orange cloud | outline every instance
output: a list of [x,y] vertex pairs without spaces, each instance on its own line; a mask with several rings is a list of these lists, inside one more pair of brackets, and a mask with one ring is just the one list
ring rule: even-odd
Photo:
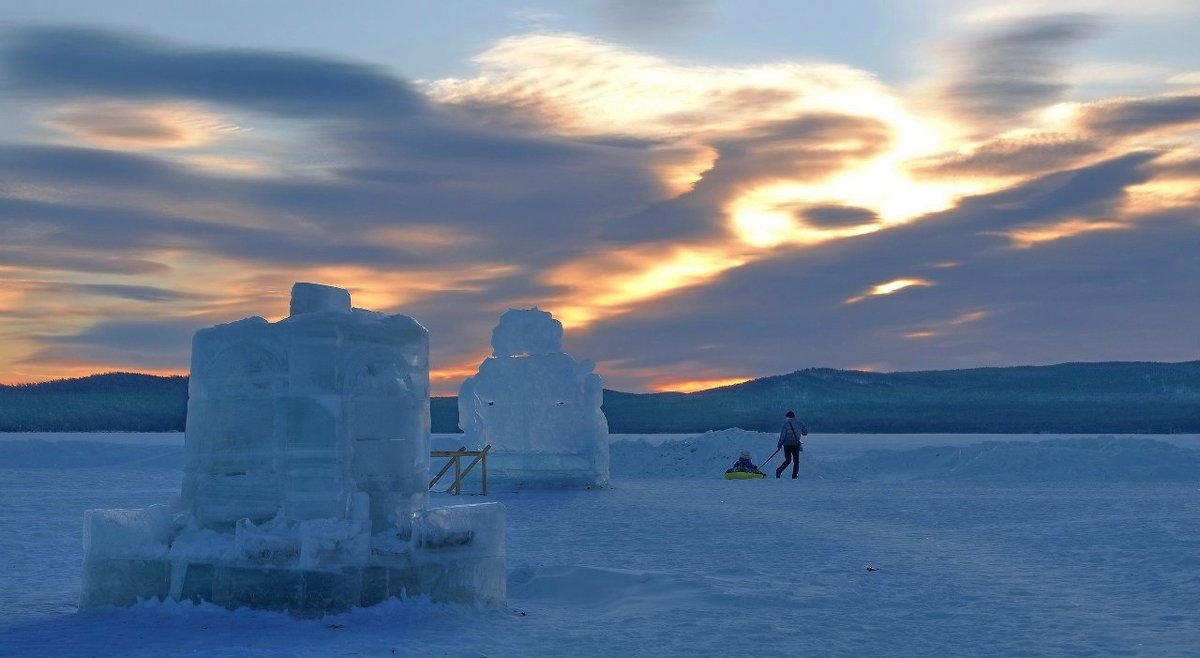
[[[345,288],[350,291],[355,306],[379,311],[400,309],[416,300],[447,291],[482,291],[490,280],[520,272],[520,265],[501,263],[479,263],[468,266],[438,267],[417,270],[400,270],[351,265],[318,266],[307,270],[306,279]],[[294,272],[288,276],[297,276]]]
[[893,294],[901,290],[912,287],[925,287],[935,285],[931,282],[923,279],[913,278],[903,278],[875,285],[867,291],[860,295],[850,298],[845,301],[846,304],[852,304],[860,302],[873,296],[884,296]]
[[630,307],[679,289],[707,283],[727,270],[741,265],[745,261],[722,250],[699,247],[648,245],[597,253],[552,269],[543,276],[546,283],[564,288],[567,292],[549,304],[557,318],[570,327],[584,327],[601,317],[609,317],[628,311]]
[[1123,222],[1115,221],[1096,221],[1073,219],[1054,223],[1028,226],[1001,233],[1012,241],[1014,247],[1021,249],[1027,249],[1046,242],[1054,241],[1096,231],[1107,231],[1128,229],[1129,225]]
[[221,117],[189,104],[152,104],[119,102],[76,103],[61,108],[46,124],[71,136],[85,145],[127,150],[193,148],[207,145],[227,134],[239,131],[240,127],[224,121]]

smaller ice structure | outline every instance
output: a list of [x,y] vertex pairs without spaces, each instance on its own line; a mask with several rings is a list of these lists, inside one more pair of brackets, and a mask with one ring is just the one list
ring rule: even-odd
[[412,318],[352,309],[347,290],[299,282],[292,290],[291,316],[274,324],[256,317],[199,331],[193,341],[182,493],[174,503],[141,510],[89,510],[85,516],[81,607],[109,604],[128,605],[149,598],[214,602],[222,606],[287,610],[298,616],[314,616],[377,603],[389,597],[425,595],[436,601],[501,603],[506,599],[505,510],[498,502],[428,509],[429,433],[428,332]]
[[492,446],[488,459],[489,479],[503,486],[579,487],[606,486],[609,478],[609,445],[607,423],[603,413],[601,380],[590,360],[576,361],[562,349],[563,327],[549,312],[535,309],[510,309],[503,314],[492,335],[493,355],[482,363],[477,374],[463,382],[458,397],[460,424],[465,433],[466,445],[474,447]]

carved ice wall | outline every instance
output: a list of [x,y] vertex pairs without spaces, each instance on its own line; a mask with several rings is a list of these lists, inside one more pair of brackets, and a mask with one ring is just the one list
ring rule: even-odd
[[298,282],[292,291],[291,316],[275,324],[256,317],[199,331],[194,337],[182,493],[175,503],[142,510],[90,510],[85,517],[82,605],[130,604],[141,598],[208,600],[231,608],[245,605],[311,615],[376,603],[387,597],[424,594],[435,600],[502,603],[505,598],[504,507],[496,503],[428,509],[429,435],[428,332],[412,318],[352,309],[346,290]]

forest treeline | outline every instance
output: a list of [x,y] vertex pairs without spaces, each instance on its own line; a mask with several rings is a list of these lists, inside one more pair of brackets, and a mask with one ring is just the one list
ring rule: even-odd
[[[688,433],[737,427],[749,430],[775,431],[785,410],[793,409],[814,433],[1200,433],[1200,361],[1180,363],[1119,362],[891,373],[880,373],[813,368],[700,392],[635,394],[609,390],[604,391],[604,410],[612,433]],[[115,373],[68,380],[0,387],[0,431],[182,431],[186,422],[187,378]],[[451,396],[431,399],[432,431],[439,433],[457,432],[457,400]]]
[[34,432],[110,431],[155,432],[183,430],[186,418],[188,378],[184,376],[165,377],[131,373],[108,373],[86,377],[33,384],[0,385],[0,432]]

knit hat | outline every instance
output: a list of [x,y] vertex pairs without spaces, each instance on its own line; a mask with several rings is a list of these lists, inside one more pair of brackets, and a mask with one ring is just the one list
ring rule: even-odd
[[790,410],[784,415],[788,418],[794,418],[795,416],[794,412]]
[[750,459],[751,457],[751,452],[747,450],[742,450],[740,453],[740,457],[743,458]]

